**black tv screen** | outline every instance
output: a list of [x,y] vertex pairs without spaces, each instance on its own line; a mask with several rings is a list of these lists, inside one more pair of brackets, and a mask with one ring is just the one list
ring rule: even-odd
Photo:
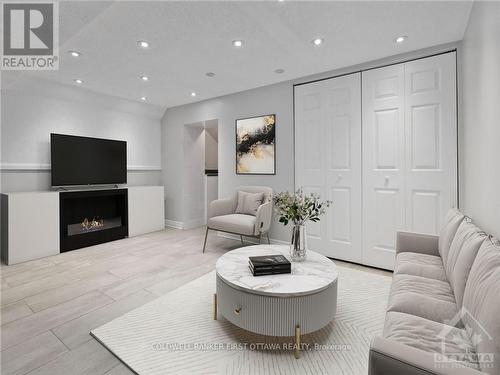
[[82,185],[99,184],[122,184],[127,182],[127,168],[126,141],[121,141],[104,139],[58,134],[51,134],[51,170],[52,186]]

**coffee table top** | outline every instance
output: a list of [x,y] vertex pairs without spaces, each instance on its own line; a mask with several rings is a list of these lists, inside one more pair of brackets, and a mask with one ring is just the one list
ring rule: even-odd
[[280,245],[258,245],[244,247],[230,251],[219,258],[216,264],[217,276],[231,286],[250,293],[283,297],[288,297],[311,294],[324,290],[337,280],[338,272],[334,262],[322,255],[313,251],[308,251],[306,260],[302,262],[291,262],[291,274],[268,275],[254,277],[248,266],[250,256],[274,255],[281,254],[290,259],[288,246]]

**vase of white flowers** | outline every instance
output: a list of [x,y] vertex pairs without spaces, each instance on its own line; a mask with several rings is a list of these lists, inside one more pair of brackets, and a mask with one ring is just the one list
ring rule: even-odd
[[332,201],[321,201],[319,195],[315,194],[306,194],[300,189],[294,193],[284,192],[276,194],[273,198],[274,207],[279,217],[279,221],[286,226],[289,222],[293,223],[292,234],[290,248],[291,261],[302,261],[306,259],[307,253],[307,241],[306,224],[308,221],[315,222],[320,222],[320,216],[324,214],[327,208],[331,205]]

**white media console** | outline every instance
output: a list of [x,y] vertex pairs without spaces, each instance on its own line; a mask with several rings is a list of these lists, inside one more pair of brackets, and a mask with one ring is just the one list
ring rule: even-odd
[[[45,192],[18,192],[1,194],[1,252],[4,262],[9,265],[61,253],[61,224],[60,194],[72,193],[63,191],[47,191]],[[165,225],[164,210],[164,186],[135,186],[120,188],[127,190],[128,223],[128,236],[131,237],[164,229]],[[98,189],[88,191],[100,191]]]

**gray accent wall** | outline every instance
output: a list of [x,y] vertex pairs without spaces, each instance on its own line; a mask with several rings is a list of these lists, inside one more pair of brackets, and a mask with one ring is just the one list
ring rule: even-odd
[[492,2],[474,1],[468,25],[464,36],[462,52],[462,95],[461,174],[461,200],[463,210],[482,228],[500,238],[500,2]]
[[164,109],[144,103],[125,100],[93,92],[84,87],[77,87],[73,85],[62,85],[33,77],[26,73],[16,72],[2,72],[1,125],[1,148],[0,171],[2,192],[45,190],[50,188],[50,132],[104,138],[127,140],[128,176],[129,185],[161,185],[161,119]]
[[[166,109],[162,122],[162,139],[163,179],[165,186],[165,208],[166,218],[174,222],[182,222],[184,213],[183,200],[183,129],[185,125],[212,119],[218,119],[219,198],[229,197],[239,185],[263,185],[271,187],[275,191],[294,191],[294,139],[293,116],[293,85],[344,74],[427,56],[455,49],[460,45],[454,43],[412,52],[337,70],[276,84],[195,103]],[[276,176],[259,176],[235,175],[235,119],[255,116],[276,113]],[[271,238],[283,241],[289,241],[290,227],[284,227],[275,220],[270,231]]]

